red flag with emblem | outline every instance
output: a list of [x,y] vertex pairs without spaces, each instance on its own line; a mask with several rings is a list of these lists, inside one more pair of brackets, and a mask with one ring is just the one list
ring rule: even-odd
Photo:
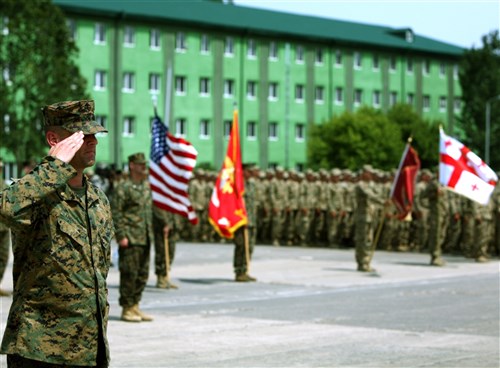
[[247,215],[243,198],[244,190],[244,184],[242,168],[240,140],[239,139],[238,114],[236,109],[233,114],[233,121],[226,154],[223,164],[216,181],[209,204],[209,221],[218,233],[225,238],[232,238],[235,231],[240,227],[247,224]]
[[413,148],[410,143],[408,143],[402,156],[391,190],[390,198],[391,198],[397,209],[399,218],[402,219],[406,218],[411,212],[413,204],[414,194],[417,174],[420,168],[420,160],[417,153]]
[[440,183],[459,194],[463,195],[483,205],[487,204],[498,180],[498,178],[494,171],[480,158],[460,142],[453,138],[446,135],[442,129],[440,129],[440,154],[439,177]]

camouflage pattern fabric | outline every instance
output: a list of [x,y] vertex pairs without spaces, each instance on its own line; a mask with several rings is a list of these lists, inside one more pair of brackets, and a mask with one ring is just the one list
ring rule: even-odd
[[[10,235],[9,228],[4,224],[0,221],[0,282],[2,281],[4,273],[8,263],[9,254],[10,248],[9,250],[10,242]],[[6,187],[4,180],[0,178],[0,192]],[[0,172],[1,174],[1,169]]]
[[155,258],[155,274],[159,276],[166,276],[167,274],[166,264],[165,243],[164,233],[163,230],[167,224],[169,228],[168,238],[169,258],[169,271],[175,256],[176,242],[178,238],[176,219],[176,215],[170,212],[160,209],[153,205],[153,220],[154,236]]
[[59,102],[51,105],[45,106],[42,110],[45,126],[59,126],[70,132],[74,133],[82,130],[84,134],[95,134],[101,132],[107,132],[107,130],[95,121],[94,108],[94,100],[82,100],[80,101],[69,101]]
[[112,207],[113,217],[116,229],[116,239],[118,242],[126,237],[129,241],[130,245],[147,245],[154,239],[152,223],[152,200],[151,191],[148,181],[143,181],[135,184],[132,180],[128,179],[122,182],[116,187],[111,205]]
[[119,302],[120,306],[129,308],[140,302],[142,294],[147,283],[149,272],[150,246],[139,246],[129,245],[127,248],[119,247],[119,261],[120,281],[119,292],[120,290]]
[[66,182],[77,174],[72,166],[52,157],[46,157],[32,172],[4,190],[0,196],[0,221],[4,221],[12,229],[14,259],[13,272],[14,290],[12,303],[1,347],[1,353],[19,355],[26,358],[55,364],[96,365],[99,344],[103,344],[107,362],[109,362],[108,344],[106,338],[109,307],[106,280],[110,263],[110,244],[113,234],[113,224],[108,200],[104,193],[87,181],[86,194],[87,204],[83,204]]
[[[244,274],[248,272],[248,267],[246,259],[245,244],[245,232],[246,226],[242,226],[236,230],[234,234],[233,241],[235,245],[233,261],[234,271],[236,275]],[[254,246],[249,240],[249,252],[250,260],[253,253]]]

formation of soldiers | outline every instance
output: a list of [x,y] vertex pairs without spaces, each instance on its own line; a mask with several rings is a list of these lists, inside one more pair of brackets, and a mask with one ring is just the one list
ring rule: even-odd
[[[251,173],[249,180],[255,188],[253,197],[245,196],[247,211],[255,214],[255,218],[250,221],[255,228],[253,242],[278,246],[314,246],[338,248],[354,247],[360,241],[378,249],[402,251],[431,252],[432,258],[439,258],[441,251],[450,254],[460,254],[481,261],[500,254],[500,191],[497,187],[488,206],[483,206],[438,185],[436,175],[425,169],[420,171],[417,181],[412,216],[403,220],[399,219],[395,207],[389,199],[395,172],[385,172],[366,165],[358,172],[338,169],[300,172],[279,169],[262,171],[255,167],[249,169]],[[199,224],[193,228],[186,220],[180,226],[180,238],[187,241],[211,242],[221,240],[208,221],[208,207],[217,173],[198,169],[190,184],[190,198],[200,220]]]

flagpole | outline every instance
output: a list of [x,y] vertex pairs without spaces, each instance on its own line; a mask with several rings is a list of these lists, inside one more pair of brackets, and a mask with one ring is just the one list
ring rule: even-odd
[[169,266],[170,262],[169,251],[169,246],[168,235],[167,233],[166,235],[164,231],[164,238],[165,254],[166,273],[166,279],[168,283],[169,281]]
[[170,128],[170,123],[171,103],[172,81],[172,67],[170,62],[167,67],[166,76],[165,98],[165,112],[164,123],[166,126]]

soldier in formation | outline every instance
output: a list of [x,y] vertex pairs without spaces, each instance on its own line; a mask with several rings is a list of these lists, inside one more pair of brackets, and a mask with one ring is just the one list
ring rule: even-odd
[[[436,175],[427,169],[421,170],[417,179],[412,215],[399,220],[394,206],[389,201],[390,192],[395,173],[382,171],[366,165],[358,172],[337,169],[316,171],[308,170],[304,172],[287,171],[280,167],[273,170],[254,170],[253,179],[255,186],[255,238],[258,243],[279,246],[291,245],[342,248],[355,247],[359,272],[373,271],[371,264],[374,249],[401,251],[430,252],[431,265],[440,266],[445,264],[441,254],[462,254],[479,262],[486,261],[490,256],[499,256],[500,195],[497,187],[488,206],[475,205],[468,199],[440,186]],[[191,234],[192,241],[220,241],[218,237],[209,224],[206,209],[213,188],[215,173],[200,169],[190,187],[190,198],[199,215],[199,230],[191,231],[192,226],[186,221],[184,234]],[[470,206],[477,207],[472,216]]]

